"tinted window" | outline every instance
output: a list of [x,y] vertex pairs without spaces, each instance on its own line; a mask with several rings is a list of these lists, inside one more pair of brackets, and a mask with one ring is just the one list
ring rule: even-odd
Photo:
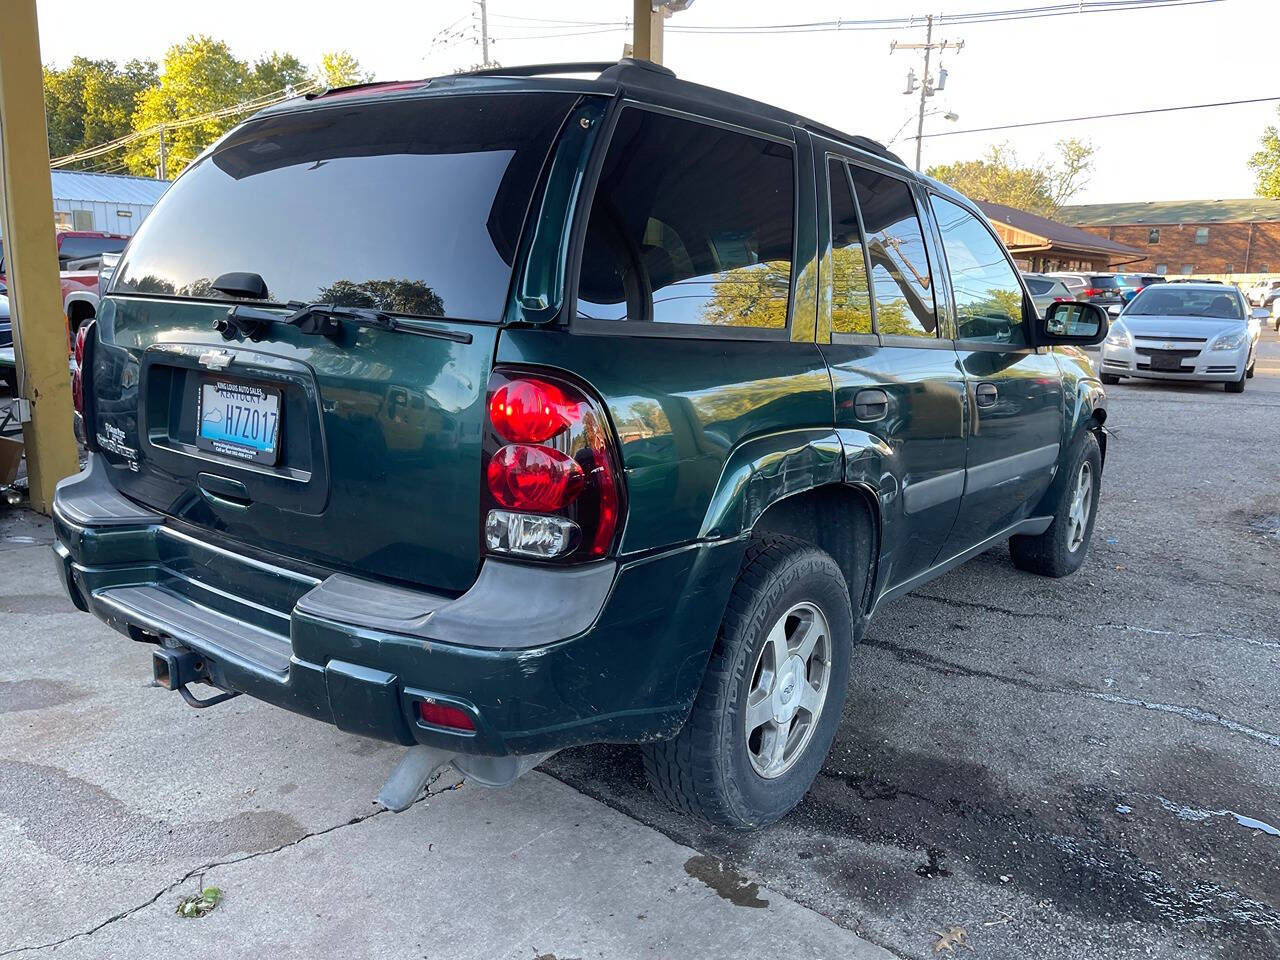
[[70,237],[65,237],[59,248],[60,259],[64,261],[82,259],[100,256],[103,252],[121,252],[127,242],[124,238]]
[[936,321],[932,281],[920,224],[910,190],[905,182],[856,166],[851,166],[872,266],[872,288],[875,296],[877,331],[883,335],[936,336]]
[[1093,275],[1088,278],[1089,286],[1100,289],[1118,289],[1120,285],[1114,275]]
[[832,248],[832,323],[834,332],[868,334],[873,332],[866,262],[858,219],[844,165],[832,159],[829,163],[829,181]]
[[1026,283],[1031,293],[1038,296],[1046,294],[1054,287],[1054,281],[1032,278],[1026,278]]
[[578,316],[589,319],[720,325],[782,329],[786,326],[791,273],[794,180],[791,148],[768,140],[654,112],[630,108],[622,113],[606,155],[589,219],[578,292]]
[[939,228],[953,288],[957,322],[957,338],[1025,347],[1027,341],[1022,316],[1023,292],[1017,274],[991,231],[969,212],[945,199],[933,196],[931,200]]
[[214,295],[209,283],[227,271],[254,271],[265,279],[271,301],[331,301],[404,313],[495,320],[502,315],[524,215],[548,149],[574,99],[570,94],[454,96],[338,106],[283,114],[248,123],[177,180],[144,223],[117,271],[114,290],[198,297]]

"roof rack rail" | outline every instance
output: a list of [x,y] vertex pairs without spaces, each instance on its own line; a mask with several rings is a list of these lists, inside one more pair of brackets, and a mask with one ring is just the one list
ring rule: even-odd
[[617,65],[617,61],[581,61],[560,63],[520,65],[509,67],[490,67],[461,72],[453,75],[470,77],[497,76],[527,77],[567,73],[593,73],[598,75],[608,69]]

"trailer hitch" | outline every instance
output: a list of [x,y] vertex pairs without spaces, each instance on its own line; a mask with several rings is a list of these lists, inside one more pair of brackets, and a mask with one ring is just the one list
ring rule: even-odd
[[212,683],[205,658],[196,652],[183,648],[161,647],[153,651],[153,677],[158,685],[172,691],[179,692],[187,704],[194,708],[206,708],[226,701],[240,695],[240,691],[226,691],[212,697],[201,699],[189,690],[187,684],[195,682]]

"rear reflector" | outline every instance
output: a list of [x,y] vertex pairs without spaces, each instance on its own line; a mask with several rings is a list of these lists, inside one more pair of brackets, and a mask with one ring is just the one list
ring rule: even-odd
[[423,722],[435,726],[458,730],[469,731],[475,731],[474,722],[466,712],[458,708],[430,701],[420,701],[418,705],[419,714]]

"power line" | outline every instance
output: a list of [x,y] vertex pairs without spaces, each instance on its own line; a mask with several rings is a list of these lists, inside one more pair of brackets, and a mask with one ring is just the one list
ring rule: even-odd
[[265,108],[290,97],[308,92],[316,88],[317,83],[310,81],[294,87],[285,87],[230,106],[195,116],[166,122],[75,153],[56,158],[51,161],[51,168],[58,168],[105,154],[142,139],[157,135],[163,131],[181,129],[244,112]]
[[[949,26],[1002,22],[1097,13],[1128,12],[1218,3],[1224,0],[1075,0],[1070,2],[1014,8],[956,13],[937,17],[938,24]],[[927,21],[923,14],[885,18],[839,19],[789,23],[697,25],[691,24],[673,24],[665,27],[667,32],[688,34],[725,35],[777,34],[852,31],[879,31],[925,28]],[[539,36],[515,37],[509,39],[550,39],[587,34],[568,31],[594,27],[600,33],[631,28],[629,21],[560,20],[503,15],[503,21],[520,21],[520,23],[504,23],[504,28],[532,30],[540,26],[550,31]]]
[[924,138],[929,138],[988,132],[1083,121],[1145,115],[1280,101],[1280,96],[1276,96],[1154,108],[1061,118],[1023,122],[957,130],[948,130],[924,134]]

